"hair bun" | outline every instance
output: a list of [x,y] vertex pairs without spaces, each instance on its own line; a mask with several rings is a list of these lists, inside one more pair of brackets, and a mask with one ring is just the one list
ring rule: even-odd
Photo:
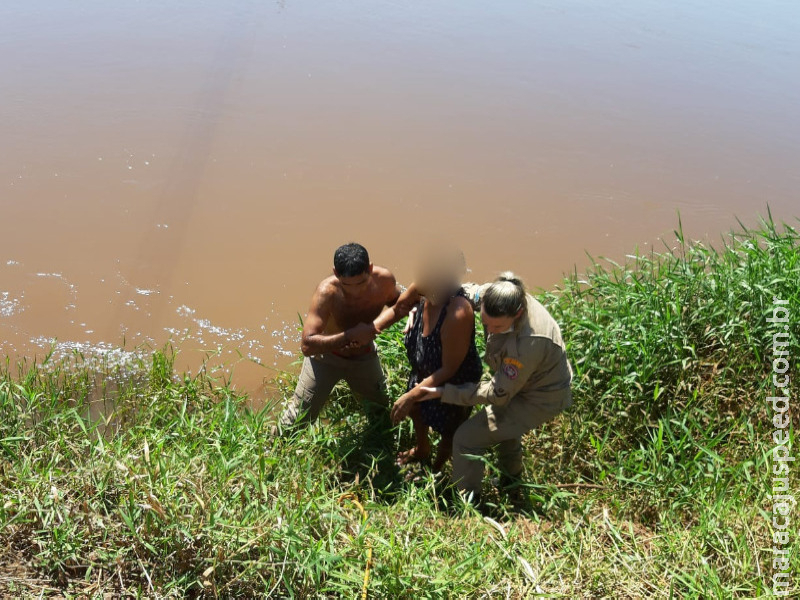
[[497,282],[509,282],[516,286],[523,287],[522,280],[511,271],[506,271],[501,273],[497,278]]

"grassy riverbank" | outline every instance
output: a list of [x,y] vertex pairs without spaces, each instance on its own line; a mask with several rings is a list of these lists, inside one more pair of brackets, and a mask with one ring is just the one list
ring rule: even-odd
[[[204,376],[175,376],[169,352],[158,352],[125,369],[86,363],[77,355],[72,364],[28,364],[20,376],[8,363],[0,374],[0,596],[130,593],[137,595],[355,597],[361,589],[369,552],[372,556],[367,590],[372,598],[527,597],[538,594],[569,598],[755,597],[765,594],[771,571],[768,489],[772,424],[765,398],[771,390],[772,323],[766,322],[775,296],[786,301],[791,314],[790,375],[794,380],[800,355],[800,234],[769,222],[757,231],[739,231],[714,249],[680,239],[663,253],[629,257],[627,264],[599,263],[587,274],[566,279],[560,291],[541,295],[562,326],[575,371],[575,408],[526,440],[527,502],[521,508],[487,489],[500,507],[490,520],[459,504],[445,506],[430,477],[408,482],[392,468],[392,455],[411,440],[407,423],[392,444],[378,443],[382,432],[369,427],[344,389],[326,410],[327,421],[290,440],[271,439],[272,411],[248,411],[246,398]],[[398,329],[380,339],[380,347],[395,396],[402,387],[405,367]],[[792,527],[794,572],[800,576],[797,512]]]

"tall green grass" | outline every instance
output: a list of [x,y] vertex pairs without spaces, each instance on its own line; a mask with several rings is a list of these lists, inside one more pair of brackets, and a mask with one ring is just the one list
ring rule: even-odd
[[[151,597],[354,597],[361,593],[369,550],[372,554],[367,591],[372,598],[531,597],[597,598],[758,597],[767,594],[771,572],[768,456],[772,424],[765,400],[770,389],[772,326],[766,321],[774,296],[790,301],[792,362],[800,356],[800,256],[797,229],[766,221],[760,229],[734,232],[716,248],[678,238],[661,252],[630,256],[625,264],[596,260],[586,275],[567,277],[560,289],[540,296],[562,326],[575,371],[574,408],[526,439],[526,477],[522,503],[486,486],[486,495],[498,508],[487,519],[441,490],[443,483],[424,473],[411,482],[392,464],[395,451],[412,440],[408,423],[391,433],[381,419],[369,419],[343,386],[337,389],[320,422],[290,439],[270,437],[277,404],[253,412],[245,396],[203,374],[192,377],[174,373],[171,351],[152,352],[126,368],[89,364],[77,354],[71,362],[6,365],[0,375],[0,595],[9,597],[129,595]],[[394,397],[404,390],[406,369],[399,327],[380,337],[379,347]],[[791,528],[795,574],[800,571],[797,518]],[[284,398],[291,392],[292,376],[280,378]],[[366,510],[365,517],[348,494],[355,494]],[[799,418],[793,412],[793,442]]]

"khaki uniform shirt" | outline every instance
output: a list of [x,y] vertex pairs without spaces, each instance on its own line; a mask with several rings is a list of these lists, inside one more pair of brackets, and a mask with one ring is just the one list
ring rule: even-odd
[[[485,360],[495,374],[489,379],[485,379],[477,384],[445,385],[442,400],[447,403],[470,406],[480,404],[504,406],[513,398],[531,399],[564,395],[564,406],[571,405],[571,388],[572,370],[567,358],[559,326],[541,303],[527,294],[527,310],[515,325],[512,331],[500,334],[488,334]],[[474,306],[479,307],[482,293],[489,285],[464,284],[464,289]]]

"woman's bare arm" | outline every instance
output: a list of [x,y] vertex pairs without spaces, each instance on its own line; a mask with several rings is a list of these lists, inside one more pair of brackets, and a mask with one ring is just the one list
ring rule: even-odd
[[417,291],[415,284],[412,283],[404,292],[402,292],[393,305],[385,309],[375,320],[373,324],[377,332],[383,331],[406,316],[407,316],[411,309],[420,299],[420,295]]

